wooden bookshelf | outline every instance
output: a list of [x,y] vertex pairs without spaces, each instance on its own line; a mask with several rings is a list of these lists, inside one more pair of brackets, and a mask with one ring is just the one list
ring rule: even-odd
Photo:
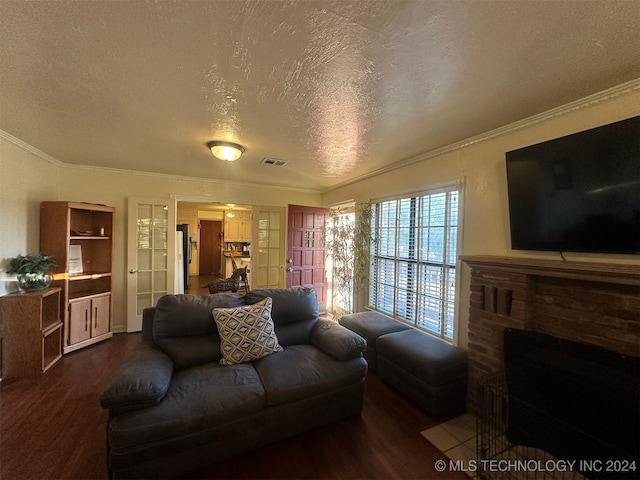
[[40,250],[56,260],[58,267],[54,272],[54,285],[62,288],[61,316],[64,322],[62,345],[63,353],[68,353],[112,337],[111,314],[112,309],[113,225],[114,207],[96,204],[59,201],[61,202],[42,202],[40,224]]

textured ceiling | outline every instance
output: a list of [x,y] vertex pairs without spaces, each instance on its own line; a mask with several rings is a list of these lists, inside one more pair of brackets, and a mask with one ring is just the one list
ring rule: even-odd
[[[328,188],[410,158],[488,131],[640,77],[640,3],[634,0],[568,1],[287,0],[59,1],[0,0],[0,129],[63,162],[174,175],[318,189]],[[212,158],[204,143],[214,139],[235,141],[248,149],[237,162],[225,163]],[[265,156],[288,161],[285,167],[262,166]]]

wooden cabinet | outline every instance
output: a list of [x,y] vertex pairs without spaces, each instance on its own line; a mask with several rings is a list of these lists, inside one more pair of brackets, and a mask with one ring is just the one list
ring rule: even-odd
[[0,297],[0,378],[4,379],[38,375],[46,371],[54,365],[62,356],[61,347],[62,323],[60,314],[61,288],[50,288],[39,292],[15,293]]
[[92,338],[104,335],[109,332],[110,318],[110,294],[100,294],[93,297],[84,297],[77,299],[73,299],[69,301],[69,344],[74,345],[86,341]]
[[251,242],[251,211],[235,211],[235,217],[231,218],[225,217],[224,226],[224,242],[242,242],[247,243]]
[[55,259],[59,266],[54,272],[54,285],[62,288],[61,315],[64,322],[63,353],[68,353],[78,349],[112,337],[111,319],[113,247],[113,218],[116,208],[103,205],[74,202],[42,202],[41,209],[40,250]]

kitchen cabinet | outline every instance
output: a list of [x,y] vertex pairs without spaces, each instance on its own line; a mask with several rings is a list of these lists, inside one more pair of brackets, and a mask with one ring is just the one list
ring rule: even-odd
[[235,211],[235,217],[231,218],[225,217],[224,226],[224,242],[234,242],[251,243],[251,211]]

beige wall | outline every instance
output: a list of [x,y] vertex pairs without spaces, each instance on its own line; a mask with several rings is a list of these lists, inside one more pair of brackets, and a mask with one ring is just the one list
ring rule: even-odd
[[[456,149],[450,152],[337,189],[323,195],[323,204],[328,206],[349,200],[364,201],[410,192],[419,192],[427,189],[460,181],[464,181],[464,192],[462,205],[463,225],[460,255],[490,255],[530,257],[559,259],[558,253],[513,251],[510,247],[505,160],[505,152],[511,150],[627,118],[640,114],[640,92],[635,92],[606,99],[600,98],[597,102],[585,101],[578,107],[574,105],[560,111],[550,112],[548,118],[535,117],[537,122],[521,126],[510,132]],[[466,349],[468,328],[469,282],[469,268],[461,264],[458,311],[459,333],[458,343]],[[564,254],[568,260],[627,263],[638,262],[638,256],[629,255]]]
[[39,202],[46,200],[63,200],[105,204],[116,207],[115,222],[115,242],[113,292],[113,325],[115,331],[126,331],[126,247],[127,200],[131,196],[165,198],[175,197],[184,200],[259,205],[285,206],[289,203],[316,206],[320,205],[321,193],[293,189],[265,187],[228,182],[211,181],[134,173],[130,172],[63,165],[59,162],[46,160],[41,152],[32,153],[30,147],[0,138],[0,200],[0,261],[0,295],[17,290],[17,282],[5,274],[7,259],[21,253],[39,251]]
[[197,180],[164,176],[141,175],[124,172],[83,168],[63,167],[60,183],[61,199],[107,204],[116,207],[115,224],[114,287],[114,302],[113,323],[115,331],[123,331],[126,326],[126,284],[127,278],[126,251],[127,247],[126,238],[127,201],[130,196],[164,198],[175,196],[179,199],[186,199],[227,203],[283,206],[289,203],[300,203],[310,205],[318,205],[320,201],[320,194],[280,188],[270,188],[226,182]]
[[0,296],[18,290],[17,283],[12,277],[8,279],[4,272],[8,266],[8,260],[20,254],[37,253],[39,249],[39,222],[40,202],[44,200],[57,200],[59,189],[59,162],[49,161],[31,151],[28,146],[0,137]]
[[[459,254],[483,254],[557,258],[554,254],[515,252],[510,249],[509,242],[504,155],[506,151],[640,114],[640,92],[636,92],[606,99],[588,100],[578,107],[571,106],[544,119],[477,143],[322,194],[306,191],[151,175],[90,168],[65,166],[15,139],[0,138],[0,295],[16,289],[16,282],[5,277],[6,260],[18,254],[37,251],[39,244],[39,202],[45,200],[68,200],[106,204],[116,207],[116,229],[114,279],[114,328],[124,330],[126,323],[126,207],[128,196],[167,197],[174,195],[180,200],[281,206],[289,204],[312,205],[330,205],[350,200],[362,201],[409,192],[422,191],[431,187],[464,180],[462,245]],[[460,344],[466,347],[467,339],[469,271],[463,264],[461,269],[459,323]],[[568,253],[566,258],[608,262],[638,262],[637,256],[577,255]]]

